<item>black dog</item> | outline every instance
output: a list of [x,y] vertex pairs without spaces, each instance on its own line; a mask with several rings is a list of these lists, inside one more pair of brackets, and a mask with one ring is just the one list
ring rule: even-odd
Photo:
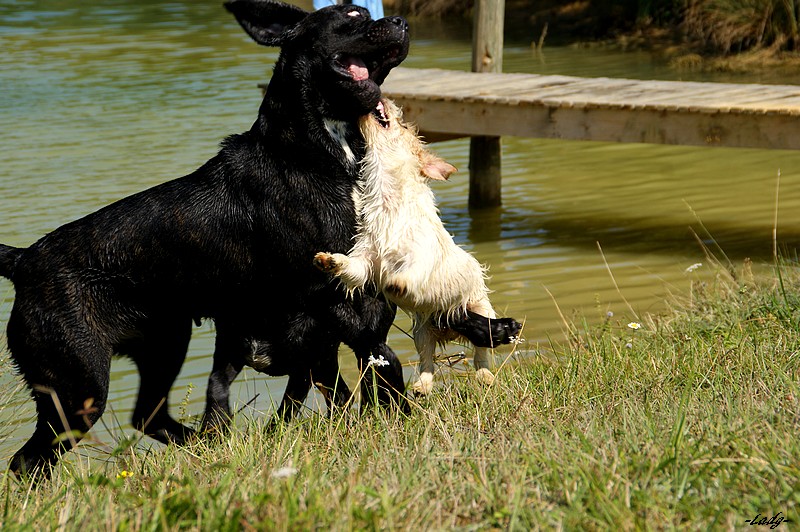
[[348,251],[356,223],[352,195],[364,146],[355,121],[378,105],[382,80],[408,53],[407,23],[397,16],[373,21],[366,10],[352,6],[334,6],[312,13],[282,3],[263,0],[235,0],[225,5],[257,43],[283,48],[256,122],[247,133],[226,138],[219,153],[194,173],[131,196],[57,229],[26,249],[0,245],[0,273],[14,282],[16,297],[8,325],[8,342],[13,360],[31,389],[39,413],[35,432],[11,460],[10,467],[16,473],[32,473],[53,462],[99,419],[106,405],[112,354],[128,355],[137,365],[142,380],[133,416],[133,425],[161,442],[184,442],[194,432],[170,417],[166,398],[185,358],[192,321],[206,316],[216,321],[218,337],[208,395],[207,425],[223,424],[228,411],[228,387],[252,352],[253,339],[257,339],[260,360],[269,355],[274,371],[290,374],[289,403],[305,398],[312,378],[342,393],[335,360],[339,341],[348,342],[366,370],[368,356],[382,356],[391,364],[374,368],[380,393],[399,401],[405,389],[399,360],[383,342],[395,312],[382,301],[366,298],[351,301],[311,263],[316,250]]

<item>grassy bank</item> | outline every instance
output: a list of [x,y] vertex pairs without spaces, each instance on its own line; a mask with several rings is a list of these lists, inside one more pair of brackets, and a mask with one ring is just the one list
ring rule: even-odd
[[73,459],[58,468],[52,481],[33,490],[6,477],[0,492],[2,528],[175,529],[385,529],[584,528],[592,529],[745,528],[753,518],[779,516],[800,521],[800,297],[793,290],[800,278],[794,266],[766,278],[753,280],[745,267],[735,279],[721,268],[715,284],[697,284],[690,297],[673,304],[671,312],[634,323],[627,317],[610,317],[600,327],[570,322],[567,340],[507,362],[493,387],[484,391],[467,378],[451,377],[430,397],[415,404],[409,417],[379,412],[361,416],[351,413],[330,420],[314,416],[266,434],[263,419],[239,419],[232,434],[218,443],[200,442],[188,448],[148,448],[148,442],[118,448],[115,458],[88,461]]

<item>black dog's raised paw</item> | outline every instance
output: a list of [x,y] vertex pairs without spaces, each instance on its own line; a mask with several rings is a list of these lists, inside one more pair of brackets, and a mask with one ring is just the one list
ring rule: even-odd
[[466,315],[453,319],[447,324],[450,328],[465,337],[477,347],[494,347],[516,341],[522,326],[519,322],[512,318],[497,318],[491,319],[467,310]]

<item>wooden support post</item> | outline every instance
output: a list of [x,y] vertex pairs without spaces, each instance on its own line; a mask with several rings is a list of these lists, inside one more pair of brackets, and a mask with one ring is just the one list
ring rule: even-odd
[[[495,207],[501,205],[501,148],[500,137],[471,137],[469,166],[470,176],[469,208]],[[502,72],[503,37],[504,25],[504,8],[505,0],[475,0],[472,52],[472,72]]]

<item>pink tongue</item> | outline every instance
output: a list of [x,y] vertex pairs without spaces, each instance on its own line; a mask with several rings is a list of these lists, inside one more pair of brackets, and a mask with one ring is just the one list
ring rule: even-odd
[[369,72],[366,66],[360,58],[354,57],[347,57],[347,69],[349,73],[350,73],[354,80],[359,81],[367,79],[369,76]]

